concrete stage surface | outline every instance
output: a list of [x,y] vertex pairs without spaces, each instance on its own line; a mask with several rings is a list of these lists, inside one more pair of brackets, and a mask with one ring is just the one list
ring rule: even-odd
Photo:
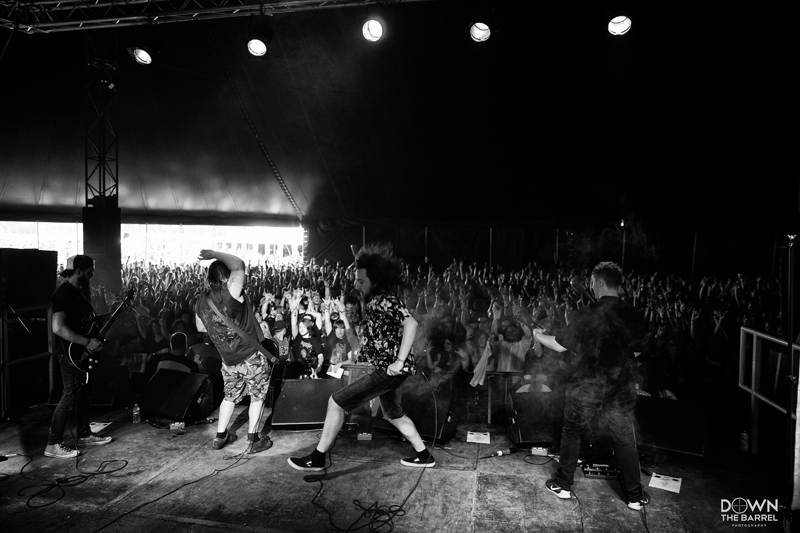
[[[236,406],[233,427],[239,439],[221,451],[210,448],[217,424],[190,425],[183,431],[156,428],[146,422],[133,425],[130,408],[93,409],[94,421],[111,423],[102,433],[115,437],[110,445],[85,448],[78,460],[45,458],[43,453],[51,409],[40,405],[0,424],[0,454],[25,454],[0,463],[0,530],[11,533],[81,532],[302,532],[351,531],[463,533],[468,532],[675,532],[782,531],[780,522],[735,524],[722,517],[722,500],[776,500],[782,493],[768,481],[769,460],[739,451],[738,427],[712,426],[704,457],[655,449],[640,450],[643,469],[681,479],[680,493],[648,487],[652,500],[645,514],[626,508],[616,479],[587,478],[579,467],[574,488],[577,499],[560,500],[543,486],[556,467],[555,460],[521,451],[504,456],[484,457],[511,445],[504,426],[461,421],[453,438],[435,448],[436,468],[420,469],[401,466],[399,460],[412,454],[411,446],[394,435],[373,430],[371,441],[358,440],[355,424],[346,425],[329,457],[332,463],[320,484],[288,466],[287,457],[309,453],[319,438],[319,429],[302,430],[271,427],[270,408],[262,416],[274,447],[257,455],[240,455],[246,448],[247,406]],[[467,442],[467,431],[490,433],[490,445]],[[399,512],[391,518],[363,510],[373,507]],[[646,487],[652,477],[641,474]]]

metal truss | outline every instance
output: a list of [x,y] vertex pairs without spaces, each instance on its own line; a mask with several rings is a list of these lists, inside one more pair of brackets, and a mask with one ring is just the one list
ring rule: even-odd
[[240,17],[262,13],[269,15],[312,10],[355,7],[378,4],[394,4],[432,0],[286,0],[282,1],[232,0],[29,0],[0,0],[0,27],[28,33],[46,33],[188,21]]
[[117,134],[115,129],[117,93],[116,89],[117,41],[115,32],[98,32],[86,34],[86,76],[84,113],[86,122],[85,149],[85,177],[86,207],[118,195],[118,149]]

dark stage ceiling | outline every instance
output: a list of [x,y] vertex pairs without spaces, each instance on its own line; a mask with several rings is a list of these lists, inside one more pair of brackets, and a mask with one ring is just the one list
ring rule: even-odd
[[[275,38],[266,57],[257,60],[244,53],[247,18],[158,24],[162,50],[150,67],[135,65],[122,48],[134,38],[134,28],[116,29],[120,50],[116,69],[119,201],[124,218],[206,223],[211,220],[296,222],[299,212],[307,223],[340,219],[439,224],[535,224],[544,221],[579,219],[609,220],[632,215],[667,222],[749,221],[780,218],[797,208],[796,111],[797,84],[792,74],[797,45],[796,33],[780,33],[781,12],[770,34],[753,32],[750,10],[726,4],[723,12],[696,5],[682,12],[674,2],[636,2],[631,33],[614,39],[605,30],[608,12],[596,2],[536,2],[490,2],[500,22],[488,43],[473,43],[466,34],[477,4],[443,0],[370,7],[387,18],[387,34],[379,43],[368,43],[360,34],[367,7],[315,10],[274,15]],[[89,30],[41,35],[15,34],[0,63],[0,97],[4,105],[0,130],[0,207],[4,218],[62,219],[79,216],[84,203],[85,39],[106,30]],[[296,209],[276,179],[270,160],[286,185]],[[0,28],[3,45],[12,32]]]

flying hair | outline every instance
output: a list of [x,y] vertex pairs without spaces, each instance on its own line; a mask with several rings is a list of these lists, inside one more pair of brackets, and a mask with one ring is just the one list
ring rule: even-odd
[[392,293],[403,283],[403,271],[402,262],[393,255],[393,246],[389,243],[377,243],[363,246],[355,257],[355,269],[365,269],[366,275],[372,283],[372,293]]

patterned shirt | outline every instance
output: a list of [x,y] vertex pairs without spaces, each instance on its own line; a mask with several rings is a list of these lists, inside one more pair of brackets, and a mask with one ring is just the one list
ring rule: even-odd
[[[403,324],[406,318],[411,316],[404,303],[395,294],[377,294],[366,303],[366,320],[361,336],[361,354],[367,358],[368,362],[380,370],[385,371],[396,359],[401,345]],[[403,372],[413,376],[416,372],[416,365],[414,355],[409,353],[403,368]]]

